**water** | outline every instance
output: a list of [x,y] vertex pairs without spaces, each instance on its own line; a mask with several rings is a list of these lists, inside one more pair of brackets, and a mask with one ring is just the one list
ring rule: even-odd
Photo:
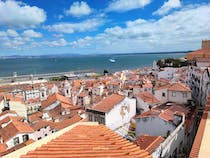
[[[127,69],[135,69],[141,67],[148,66],[152,66],[153,61],[156,60],[170,57],[175,58],[184,57],[185,53],[180,54],[144,54],[110,55],[105,55],[85,56],[63,57],[42,57],[30,58],[4,59],[0,59],[0,76],[12,76],[13,72],[17,72],[17,75],[30,74],[50,73],[55,72],[61,72],[79,70],[94,69],[96,72],[103,73],[104,68],[110,72]],[[117,61],[113,63],[108,60],[111,58]]]

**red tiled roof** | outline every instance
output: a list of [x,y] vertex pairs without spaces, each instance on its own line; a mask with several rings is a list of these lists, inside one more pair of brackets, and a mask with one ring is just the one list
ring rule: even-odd
[[139,149],[137,146],[122,138],[117,134],[103,125],[96,125],[92,126],[88,125],[78,125],[72,129],[62,135],[51,141],[46,144],[44,144],[40,147],[35,149],[34,151],[30,151],[25,155],[20,158],[30,158],[35,157],[46,158],[50,157],[51,158],[66,157],[71,158],[84,158],[93,157],[97,158],[108,157],[133,158],[153,158],[144,150]]
[[80,121],[82,121],[82,119],[79,115],[75,115],[72,117],[59,122],[48,122],[50,126],[56,129],[60,130],[64,128]]
[[185,91],[190,92],[191,91],[190,88],[181,83],[173,83],[168,89],[168,90],[173,91]]
[[145,102],[150,103],[159,103],[160,101],[153,95],[149,92],[141,92],[137,95]]
[[10,121],[19,121],[23,118],[19,116],[8,116],[6,117],[0,121],[0,125],[5,124],[3,123],[8,123]]
[[16,134],[21,133],[31,133],[35,131],[30,127],[28,123],[17,121],[13,121],[10,123],[5,127],[0,129],[0,134],[2,137],[4,141],[6,141],[10,139],[16,135]]
[[161,113],[159,112],[161,111],[155,110],[151,109],[153,110],[149,110],[141,114],[136,116],[135,118],[139,118],[150,117],[157,116]]
[[34,113],[29,116],[29,122],[34,122],[39,120],[43,118],[41,118],[43,114],[43,113],[39,111],[38,111]]
[[189,157],[192,158],[196,158],[198,157],[201,145],[204,132],[206,126],[206,122],[208,117],[208,113],[210,112],[210,102],[209,104],[210,99],[210,95],[209,93],[207,104],[204,111],[199,125],[196,136],[194,140],[193,145],[191,149],[191,151]]
[[155,90],[166,89],[172,91],[180,91],[185,92],[189,92],[192,90],[190,88],[181,83],[171,83],[173,84],[169,84],[161,86],[157,86],[156,85]]
[[35,131],[45,127],[49,126],[49,123],[47,121],[43,120],[39,120],[39,121],[31,125],[31,129],[32,127]]
[[143,83],[143,88],[152,88],[154,86],[150,83],[145,83],[144,85]]
[[164,107],[158,106],[152,109],[137,116],[134,118],[140,118],[149,117],[156,116],[167,121],[173,121],[174,114],[178,113],[176,112],[183,113],[184,113],[186,116],[188,112],[189,113],[188,109],[185,107],[181,105],[174,104],[174,105]]
[[[0,156],[3,156],[8,154],[23,147],[28,145],[34,142],[34,140],[30,139],[28,141],[24,142],[13,147],[9,149],[3,150],[0,149]],[[4,146],[2,143],[0,148],[4,149],[2,148],[5,148],[2,146]]]
[[46,108],[48,106],[52,104],[58,100],[63,103],[67,104],[71,104],[71,103],[70,99],[61,95],[57,93],[55,93],[53,94],[48,96],[46,100],[45,100],[40,104],[42,104],[42,108]]
[[0,112],[0,117],[5,115],[8,114],[13,114],[17,115],[18,114],[14,111],[10,110],[7,110],[5,111],[1,113]]
[[195,51],[194,51],[187,54],[187,60],[191,60],[201,58],[206,58],[210,57],[210,55],[209,50],[204,49],[200,49]]
[[157,148],[164,140],[165,139],[160,136],[152,136],[146,135],[142,135],[135,140],[135,144],[136,144],[141,148],[139,149],[143,149],[150,153],[151,154],[156,150],[154,149],[158,149]]
[[109,96],[100,102],[96,105],[91,108],[94,110],[104,112],[109,112],[112,108],[123,100],[124,100],[125,96],[124,96],[117,94],[111,94],[113,95]]

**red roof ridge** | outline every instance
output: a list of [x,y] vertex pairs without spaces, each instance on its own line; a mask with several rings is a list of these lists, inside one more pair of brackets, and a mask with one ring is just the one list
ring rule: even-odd
[[64,133],[58,132],[62,133],[56,137],[54,135],[58,134],[56,133],[49,136],[55,139],[48,140],[48,143],[44,142],[43,139],[34,143],[30,145],[33,149],[27,148],[23,148],[15,152],[10,154],[9,156],[15,156],[20,155],[22,158],[27,157],[37,157],[35,156],[44,157],[61,157],[65,155],[65,157],[75,157],[79,158],[84,157],[105,157],[103,156],[112,157],[132,158],[136,157],[147,158],[152,158],[152,156],[146,151],[138,148],[136,145],[121,137],[116,133],[110,129],[103,125],[100,125],[87,122],[88,123],[79,123],[71,127],[68,127],[62,131]]
[[209,104],[210,98],[210,94],[209,94],[207,103],[202,116],[197,132],[193,143],[189,157],[192,158],[197,158],[199,156],[199,152],[201,147],[202,140],[204,133],[205,129],[208,116],[208,114],[210,111],[210,102]]
[[94,110],[104,112],[108,112],[117,104],[121,102],[121,101],[125,99],[125,96],[119,94],[115,94],[115,93],[111,95],[104,99],[94,106],[93,105],[92,110]]
[[148,150],[153,147],[154,149],[154,146],[158,146],[154,143],[158,143],[158,145],[161,145],[159,144],[165,140],[163,137],[159,136],[157,136],[157,137],[145,150],[149,152],[151,154]]

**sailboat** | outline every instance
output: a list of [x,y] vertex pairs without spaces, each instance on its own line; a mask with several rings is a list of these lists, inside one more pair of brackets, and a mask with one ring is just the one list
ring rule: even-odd
[[115,59],[111,59],[110,57],[109,61],[113,63],[117,61]]

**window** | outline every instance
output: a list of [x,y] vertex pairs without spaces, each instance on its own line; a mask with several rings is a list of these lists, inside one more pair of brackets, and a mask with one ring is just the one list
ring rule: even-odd
[[99,124],[105,124],[105,119],[103,117],[99,117]]
[[172,97],[176,97],[176,92],[172,92]]
[[19,137],[17,137],[13,139],[14,145],[20,144],[19,143]]
[[165,97],[165,93],[163,91],[162,96]]
[[44,135],[47,136],[47,134]]
[[96,122],[98,122],[98,117],[96,115],[94,118],[95,123]]
[[187,93],[185,91],[183,94],[184,99],[185,98],[187,98]]
[[89,121],[92,121],[93,120],[93,116],[89,114]]
[[29,137],[27,134],[22,136],[23,138],[23,142],[27,141],[28,139],[29,141]]
[[40,138],[42,137],[38,137],[38,140],[42,139]]

